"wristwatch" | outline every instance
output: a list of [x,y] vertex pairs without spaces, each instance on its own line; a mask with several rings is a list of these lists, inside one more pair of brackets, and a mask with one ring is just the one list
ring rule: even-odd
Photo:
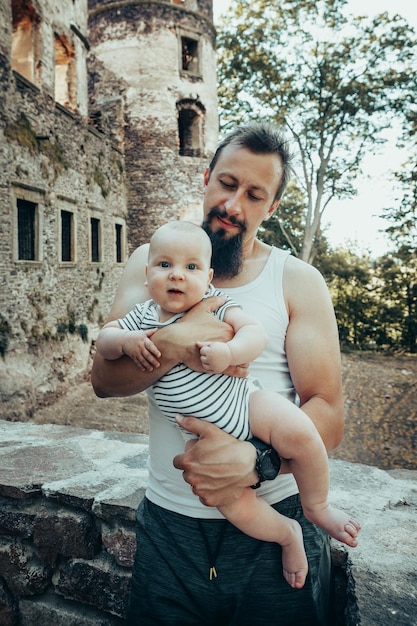
[[252,489],[256,489],[260,487],[261,483],[267,480],[272,480],[276,478],[279,472],[281,464],[280,458],[277,452],[269,445],[259,439],[254,437],[248,441],[255,447],[257,456],[256,458],[255,469],[259,478],[259,482],[251,486]]

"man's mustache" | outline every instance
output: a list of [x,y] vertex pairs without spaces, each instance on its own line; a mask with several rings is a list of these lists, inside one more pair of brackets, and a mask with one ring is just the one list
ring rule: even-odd
[[241,228],[242,232],[246,232],[246,225],[244,221],[240,221],[236,216],[232,215],[228,215],[227,212],[217,207],[213,207],[209,212],[207,216],[207,221],[209,222],[215,217],[219,217],[223,219],[227,219],[231,223]]

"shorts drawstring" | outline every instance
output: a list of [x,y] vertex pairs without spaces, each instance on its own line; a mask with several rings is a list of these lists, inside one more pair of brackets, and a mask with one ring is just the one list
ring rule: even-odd
[[216,561],[220,553],[226,530],[228,525],[226,521],[223,525],[220,533],[218,539],[216,547],[213,553],[201,519],[197,519],[198,526],[205,545],[209,563],[210,563],[209,573],[209,577],[210,581],[218,577],[216,566]]

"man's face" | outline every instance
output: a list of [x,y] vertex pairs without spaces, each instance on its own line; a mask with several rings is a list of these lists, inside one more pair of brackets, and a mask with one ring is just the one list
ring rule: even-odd
[[211,238],[213,247],[213,257],[212,264],[217,277],[229,278],[238,274],[241,266],[245,244],[253,242],[260,224],[271,216],[280,202],[274,200],[282,175],[281,159],[275,154],[256,154],[241,146],[230,145],[223,149],[213,170],[205,172],[204,220],[203,227]]

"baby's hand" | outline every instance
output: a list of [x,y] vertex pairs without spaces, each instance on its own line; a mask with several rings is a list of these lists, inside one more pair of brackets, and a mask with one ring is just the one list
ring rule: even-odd
[[230,366],[231,360],[231,354],[227,343],[217,342],[197,342],[197,347],[200,351],[200,357],[202,365],[205,371],[212,373],[222,373]]
[[152,329],[147,331],[128,331],[123,338],[122,349],[125,354],[130,357],[141,371],[153,371],[153,369],[159,367],[161,363],[157,360],[160,358],[161,354],[155,344],[151,341],[150,337],[155,333],[157,329]]

